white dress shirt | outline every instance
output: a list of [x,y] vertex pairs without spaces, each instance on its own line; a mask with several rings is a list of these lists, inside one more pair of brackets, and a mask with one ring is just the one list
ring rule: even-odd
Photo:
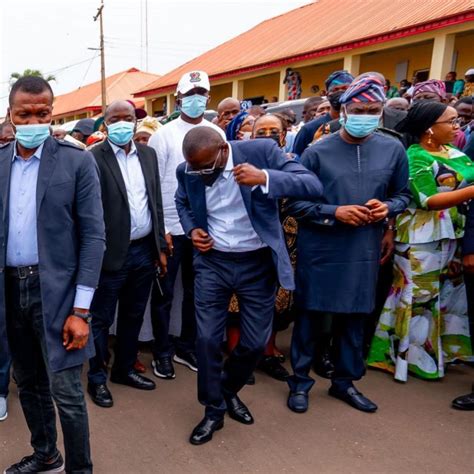
[[136,240],[147,236],[152,230],[152,221],[148,201],[148,196],[144,177],[136,147],[132,140],[131,147],[128,156],[123,149],[109,141],[118,162],[125,184],[130,211],[131,225],[131,229],[130,240]]
[[148,143],[149,146],[155,149],[158,159],[164,216],[165,232],[174,235],[185,235],[180,223],[174,198],[178,186],[178,182],[176,176],[176,170],[179,164],[185,161],[182,149],[183,140],[188,131],[197,126],[207,126],[212,128],[219,132],[225,141],[225,134],[221,128],[204,119],[198,124],[192,124],[185,121],[179,116],[178,118],[160,128],[153,134]]
[[[235,180],[232,171],[234,166],[231,147],[229,144],[229,156],[224,170],[212,187],[206,186],[206,198],[208,229],[208,233],[214,242],[213,249],[225,252],[244,252],[257,250],[266,246],[255,231],[248,215],[239,186]],[[268,193],[268,173],[264,171],[267,177],[267,184],[260,187],[264,193]],[[252,193],[258,187],[252,187]]]

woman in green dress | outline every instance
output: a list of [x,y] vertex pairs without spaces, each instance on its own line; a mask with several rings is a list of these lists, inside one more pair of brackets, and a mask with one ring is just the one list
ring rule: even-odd
[[394,261],[394,280],[383,310],[372,342],[368,360],[369,366],[383,369],[393,373],[396,380],[407,382],[408,372],[425,379],[438,379],[443,377],[446,364],[458,360],[469,360],[472,354],[467,311],[467,301],[460,257],[460,240],[463,236],[465,218],[460,208],[474,196],[474,163],[460,151],[450,145],[459,128],[456,109],[441,103],[424,101],[413,105],[398,131],[411,133],[419,143],[413,145],[407,150],[410,173],[410,183],[413,199],[408,209],[397,218],[396,247]]

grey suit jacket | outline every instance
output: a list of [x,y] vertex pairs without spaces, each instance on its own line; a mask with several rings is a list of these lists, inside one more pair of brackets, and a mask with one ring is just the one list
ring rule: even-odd
[[[66,142],[60,142],[51,137],[46,140],[43,148],[38,177],[36,200],[39,265],[44,326],[48,350],[49,367],[54,372],[79,365],[94,354],[92,335],[85,349],[69,352],[64,349],[62,342],[62,331],[64,323],[73,308],[76,285],[83,285],[94,288],[97,286],[105,247],[105,237],[100,188],[96,164],[91,153],[81,150]],[[10,173],[15,144],[11,143],[0,148],[0,329],[6,325],[5,302],[5,269],[9,218],[9,195]]]

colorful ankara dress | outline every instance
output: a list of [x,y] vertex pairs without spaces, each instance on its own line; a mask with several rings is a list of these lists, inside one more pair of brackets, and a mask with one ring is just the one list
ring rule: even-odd
[[465,217],[457,207],[444,210],[428,210],[427,205],[428,198],[440,192],[449,192],[474,182],[474,165],[468,157],[454,147],[447,147],[443,153],[429,153],[419,145],[412,145],[408,150],[411,190],[414,198],[408,209],[398,217],[393,284],[383,310],[372,342],[368,360],[368,365],[392,372],[397,380],[406,381],[409,372],[426,379],[435,379],[443,377],[446,363],[456,360],[468,360],[472,354],[467,311],[467,302],[460,258],[460,240],[464,233]]

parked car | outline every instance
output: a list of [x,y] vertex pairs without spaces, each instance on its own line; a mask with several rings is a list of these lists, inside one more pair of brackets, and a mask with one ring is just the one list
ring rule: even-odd
[[296,116],[296,124],[302,121],[302,115],[304,103],[307,99],[297,99],[295,100],[286,101],[275,103],[270,103],[260,105],[265,109],[267,113],[275,113],[280,112],[285,109],[291,109],[295,112]]
[[205,119],[212,122],[212,120],[216,117],[218,116],[217,111],[210,109],[208,110],[206,110],[204,114],[204,119]]

